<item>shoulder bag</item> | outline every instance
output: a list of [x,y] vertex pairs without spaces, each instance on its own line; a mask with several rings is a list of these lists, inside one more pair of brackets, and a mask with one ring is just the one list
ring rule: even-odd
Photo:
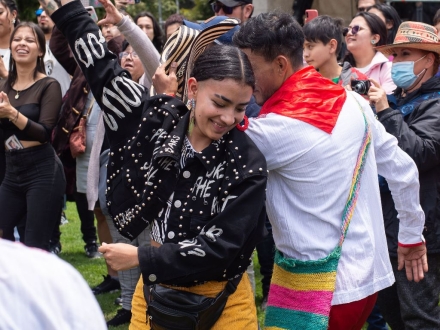
[[69,142],[71,154],[73,158],[75,158],[84,153],[86,149],[86,127],[87,119],[92,109],[95,102],[95,98],[93,98],[90,103],[87,113],[80,118],[79,122],[77,127],[73,128],[70,138]]
[[361,109],[365,123],[365,132],[354,171],[348,198],[342,216],[341,234],[338,245],[327,257],[317,260],[303,261],[285,257],[280,251],[276,251],[274,268],[269,292],[265,323],[265,329],[308,330],[328,330],[328,325],[332,299],[336,283],[336,274],[339,260],[341,256],[342,246],[346,236],[350,222],[354,213],[360,186],[360,181],[371,140],[371,133],[369,125],[362,108]]

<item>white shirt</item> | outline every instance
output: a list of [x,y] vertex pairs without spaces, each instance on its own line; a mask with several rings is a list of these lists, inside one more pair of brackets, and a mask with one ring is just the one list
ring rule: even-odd
[[46,53],[44,57],[45,70],[47,75],[48,76],[52,77],[58,81],[61,87],[62,95],[63,97],[70,86],[71,78],[70,76],[60,63],[56,59],[52,52],[50,50],[49,46],[49,42],[47,39],[46,44]]
[[107,329],[103,314],[89,287],[82,277],[72,266],[50,253],[37,249],[31,249],[21,244],[0,239],[0,329],[9,330],[22,330],[26,329],[39,330],[80,330],[91,329],[96,330]]
[[393,284],[394,278],[389,259],[382,215],[378,182],[378,172],[387,179],[399,214],[400,224],[399,241],[407,244],[420,242],[424,223],[424,215],[419,202],[418,170],[410,157],[397,146],[397,140],[385,131],[384,127],[374,118],[374,114],[366,101],[354,92],[350,92],[331,135],[307,123],[276,114],[270,114],[263,118],[251,119],[247,133],[266,157],[269,172],[267,190],[267,214],[273,226],[273,233],[277,249],[288,257],[303,260],[315,260],[326,256],[337,246],[342,220],[342,213],[347,200],[358,153],[362,142],[365,126],[360,107],[353,97],[353,94],[362,106],[372,130],[372,140],[362,177],[356,208],[342,250],[342,255],[338,265],[336,289],[332,302],[333,306],[359,300]]

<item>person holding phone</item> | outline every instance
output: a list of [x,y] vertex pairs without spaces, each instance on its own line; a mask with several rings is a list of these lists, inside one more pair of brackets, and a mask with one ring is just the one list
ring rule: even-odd
[[6,175],[0,187],[0,207],[2,214],[0,218],[0,225],[5,239],[14,240],[14,228],[25,218],[25,229],[21,238],[26,245],[43,249],[49,251],[49,240],[55,226],[59,221],[62,208],[65,183],[63,168],[50,143],[51,132],[57,121],[61,102],[61,91],[59,83],[53,78],[46,76],[43,59],[46,49],[46,44],[44,34],[36,24],[24,22],[18,25],[12,33],[10,42],[11,60],[8,78],[0,81],[0,96],[2,100],[0,104],[0,128],[4,131],[3,144],[10,136],[16,136],[24,149],[5,150],[6,164]]

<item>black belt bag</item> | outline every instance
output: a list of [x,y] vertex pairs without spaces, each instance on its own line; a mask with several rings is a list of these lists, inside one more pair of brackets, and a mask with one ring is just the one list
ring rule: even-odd
[[227,301],[228,297],[235,292],[241,279],[241,275],[237,278],[229,281],[223,291],[213,298],[184,291],[177,290],[156,284],[151,286],[144,285],[143,289],[146,301],[148,305],[147,310],[147,316],[150,322],[150,326],[152,330],[208,330],[214,325],[222,313]]

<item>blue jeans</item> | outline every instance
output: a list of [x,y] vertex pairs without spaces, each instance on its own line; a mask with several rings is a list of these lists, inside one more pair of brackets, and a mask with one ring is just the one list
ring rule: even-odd
[[59,221],[63,203],[63,196],[65,189],[65,180],[63,168],[51,145],[47,143],[39,146],[5,152],[6,164],[6,171],[4,179],[0,187],[0,227],[3,231],[3,238],[14,241],[14,228],[25,218],[25,225],[24,236],[20,238],[28,246],[49,250],[49,240],[54,227]]

